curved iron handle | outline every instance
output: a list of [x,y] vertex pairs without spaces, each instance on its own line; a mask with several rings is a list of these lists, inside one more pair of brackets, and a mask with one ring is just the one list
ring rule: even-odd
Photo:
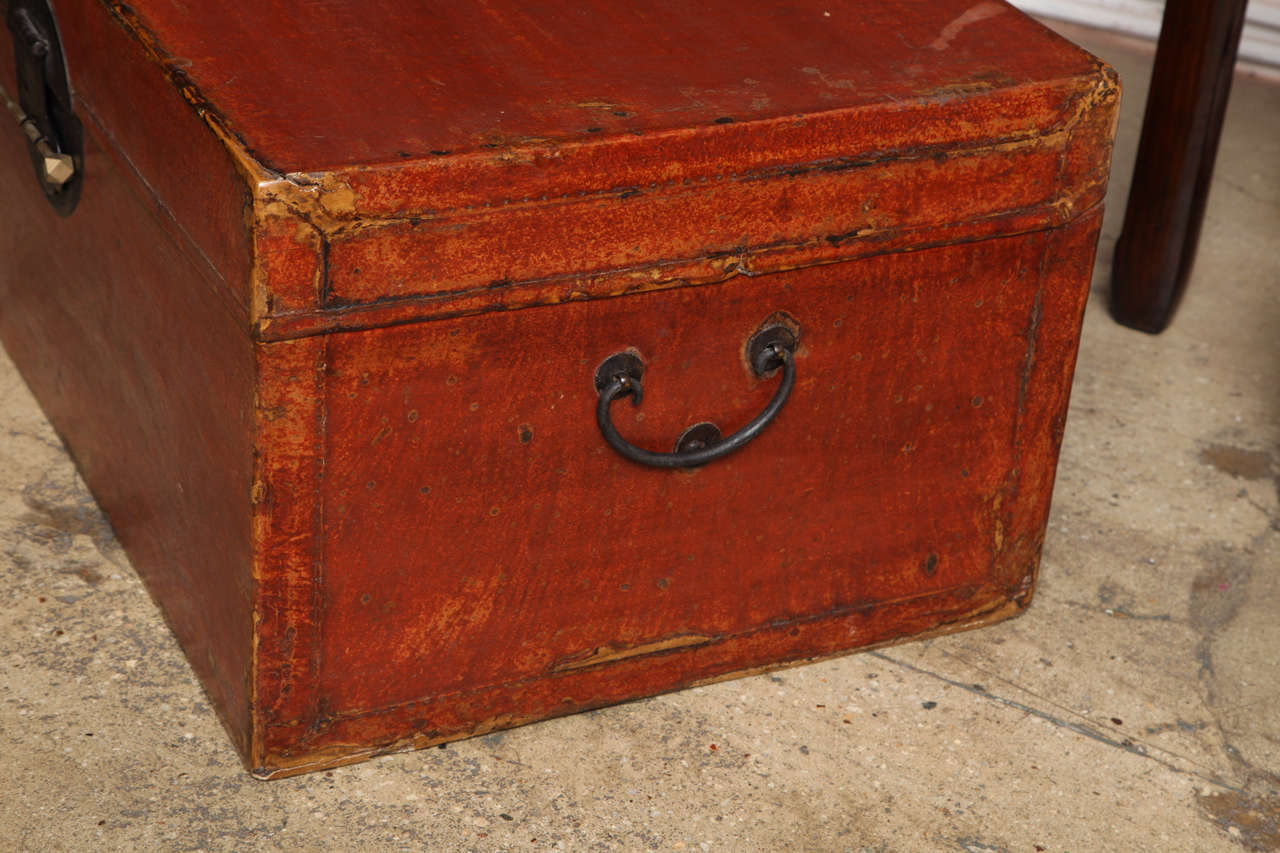
[[56,18],[49,0],[9,0],[5,20],[13,43],[18,89],[12,96],[0,85],[0,104],[13,115],[27,138],[29,155],[44,195],[60,216],[69,216],[78,205],[84,176],[84,128],[75,114],[72,94]]
[[597,371],[596,382],[599,395],[596,413],[600,431],[611,447],[627,460],[658,468],[689,468],[701,466],[736,451],[754,439],[773,421],[789,398],[797,381],[794,355],[796,336],[786,326],[770,326],[757,332],[748,343],[748,352],[751,365],[757,376],[764,376],[781,366],[782,377],[777,390],[765,409],[740,430],[725,438],[719,438],[719,430],[708,424],[698,424],[686,430],[677,443],[675,452],[656,452],[635,446],[621,436],[611,419],[611,405],[618,398],[631,394],[633,405],[640,405],[643,393],[641,379],[644,364],[632,353],[619,353],[606,360]]

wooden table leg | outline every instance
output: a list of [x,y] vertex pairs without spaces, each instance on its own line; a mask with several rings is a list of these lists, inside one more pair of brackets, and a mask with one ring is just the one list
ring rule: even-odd
[[1168,325],[1184,289],[1193,263],[1245,14],[1246,0],[1167,0],[1124,224],[1116,249],[1112,273],[1110,306],[1113,317],[1121,324],[1156,334]]

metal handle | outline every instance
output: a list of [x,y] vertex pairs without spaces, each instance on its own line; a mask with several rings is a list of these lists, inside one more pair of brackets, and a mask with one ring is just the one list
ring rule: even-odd
[[721,437],[719,429],[709,423],[698,423],[686,430],[677,441],[675,452],[656,452],[635,446],[621,436],[611,419],[611,405],[618,398],[631,395],[633,405],[640,405],[643,394],[642,379],[644,364],[634,353],[622,352],[609,357],[596,372],[596,385],[599,395],[596,414],[601,433],[612,448],[625,458],[636,463],[662,468],[690,468],[703,465],[736,451],[757,437],[776,417],[791,395],[796,382],[795,349],[798,341],[791,329],[781,325],[772,325],[761,329],[752,336],[747,347],[748,359],[756,375],[763,377],[781,366],[782,378],[773,397],[763,411],[741,429],[726,438]]
[[30,157],[45,196],[59,214],[67,217],[77,206],[83,180],[83,127],[74,113],[72,96],[56,20],[48,0],[10,0],[5,21],[13,42],[18,84],[17,95],[11,95],[0,86],[0,102],[13,116],[27,138]]

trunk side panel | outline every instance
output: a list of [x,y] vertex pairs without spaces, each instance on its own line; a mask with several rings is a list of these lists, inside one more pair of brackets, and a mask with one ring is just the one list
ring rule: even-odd
[[9,123],[0,129],[0,268],[0,337],[74,458],[147,588],[161,607],[239,750],[246,753],[250,737],[251,576],[249,493],[251,483],[254,365],[243,321],[221,299],[208,267],[190,256],[190,245],[174,238],[164,217],[103,149],[96,132],[86,133],[90,175],[79,207],[70,219],[59,219],[46,202],[31,173],[23,136]]

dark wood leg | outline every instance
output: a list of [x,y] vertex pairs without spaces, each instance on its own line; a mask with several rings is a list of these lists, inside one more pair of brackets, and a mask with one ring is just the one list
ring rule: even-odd
[[1246,0],[1167,0],[1124,225],[1116,249],[1112,273],[1110,306],[1113,317],[1122,324],[1151,333],[1161,332],[1171,320],[1193,264],[1245,14]]

